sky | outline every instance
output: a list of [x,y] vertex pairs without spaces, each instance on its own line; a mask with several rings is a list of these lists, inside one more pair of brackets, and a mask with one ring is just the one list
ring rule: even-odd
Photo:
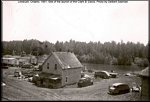
[[71,39],[76,41],[87,42],[87,43],[91,41],[95,42],[99,41],[103,43],[112,41],[121,42],[122,39],[125,43],[128,41],[136,43],[138,42],[142,43],[146,45],[148,42],[148,1],[128,1],[128,3],[19,3],[16,1],[3,1],[3,23],[2,41],[22,40],[27,39],[36,39],[42,41],[48,41],[54,43],[57,41],[64,41],[62,42],[68,41]]

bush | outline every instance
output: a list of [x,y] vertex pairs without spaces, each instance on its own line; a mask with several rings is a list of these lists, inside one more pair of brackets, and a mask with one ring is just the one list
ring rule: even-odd
[[114,56],[111,62],[112,65],[117,65],[118,63],[117,57],[116,59]]
[[148,59],[144,58],[143,59],[141,58],[137,58],[139,57],[135,58],[135,59],[134,63],[141,67],[147,67],[149,64]]

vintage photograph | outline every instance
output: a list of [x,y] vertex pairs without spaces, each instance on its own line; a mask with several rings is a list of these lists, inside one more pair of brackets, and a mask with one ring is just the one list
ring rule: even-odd
[[149,101],[149,49],[150,45],[149,40],[149,17],[149,1],[139,1],[101,0],[103,1],[97,0],[75,0],[52,0],[54,1],[47,0],[41,1],[43,0],[20,0],[18,1],[2,1],[2,32],[1,73],[1,100],[4,101],[71,101],[69,100],[85,101]]

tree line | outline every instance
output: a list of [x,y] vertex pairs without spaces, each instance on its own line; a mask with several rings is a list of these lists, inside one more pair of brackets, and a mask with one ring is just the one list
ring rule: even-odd
[[136,64],[140,66],[144,66],[144,67],[148,66],[149,62],[148,61],[148,45],[149,44],[145,45],[139,42],[135,43],[131,42],[124,43],[123,41],[117,43],[114,41],[102,43],[100,41],[96,42],[94,42],[90,41],[89,43],[76,41],[71,39],[70,41],[62,42],[58,41],[55,43],[50,43],[49,41],[45,41],[41,42],[41,41],[34,39],[30,39],[32,40],[14,41],[3,41],[2,44],[2,54],[4,55],[8,54],[15,55],[21,55],[23,52],[27,54],[31,54],[37,56],[39,56],[45,54],[49,54],[54,51],[65,51],[74,52],[75,54],[81,62],[91,63],[104,64],[123,65],[127,65]]

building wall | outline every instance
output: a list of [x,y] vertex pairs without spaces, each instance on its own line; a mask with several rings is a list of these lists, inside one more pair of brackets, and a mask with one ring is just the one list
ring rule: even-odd
[[43,82],[43,86],[49,88],[60,88],[61,86],[61,81],[56,83],[57,82],[53,82],[48,79],[44,79]]
[[[77,83],[81,77],[81,72],[82,68],[69,68],[71,69],[66,69],[62,71],[62,86],[72,84]],[[66,78],[67,78],[67,79],[66,80]]]
[[[51,55],[47,61],[43,64],[42,68],[42,72],[48,73],[57,74],[61,75],[62,73],[62,69],[60,65],[55,58],[54,55]],[[47,67],[47,63],[49,63],[49,70]],[[57,64],[57,69],[55,69],[55,64]]]
[[[42,72],[56,74],[62,75],[62,79],[61,82],[62,86],[72,84],[77,83],[81,77],[81,72],[82,68],[77,68],[63,69],[62,68],[54,56],[55,55],[51,55],[43,65],[42,68]],[[57,64],[57,70],[55,70],[55,64]],[[47,63],[49,63],[49,70],[47,67]],[[66,80],[66,76],[67,78],[67,83]]]
[[3,59],[3,63],[11,65],[19,65],[19,61],[16,59],[11,59],[7,58],[9,59]]
[[147,77],[142,77],[142,81],[141,92],[141,96],[142,100],[148,100],[149,98],[149,78]]

